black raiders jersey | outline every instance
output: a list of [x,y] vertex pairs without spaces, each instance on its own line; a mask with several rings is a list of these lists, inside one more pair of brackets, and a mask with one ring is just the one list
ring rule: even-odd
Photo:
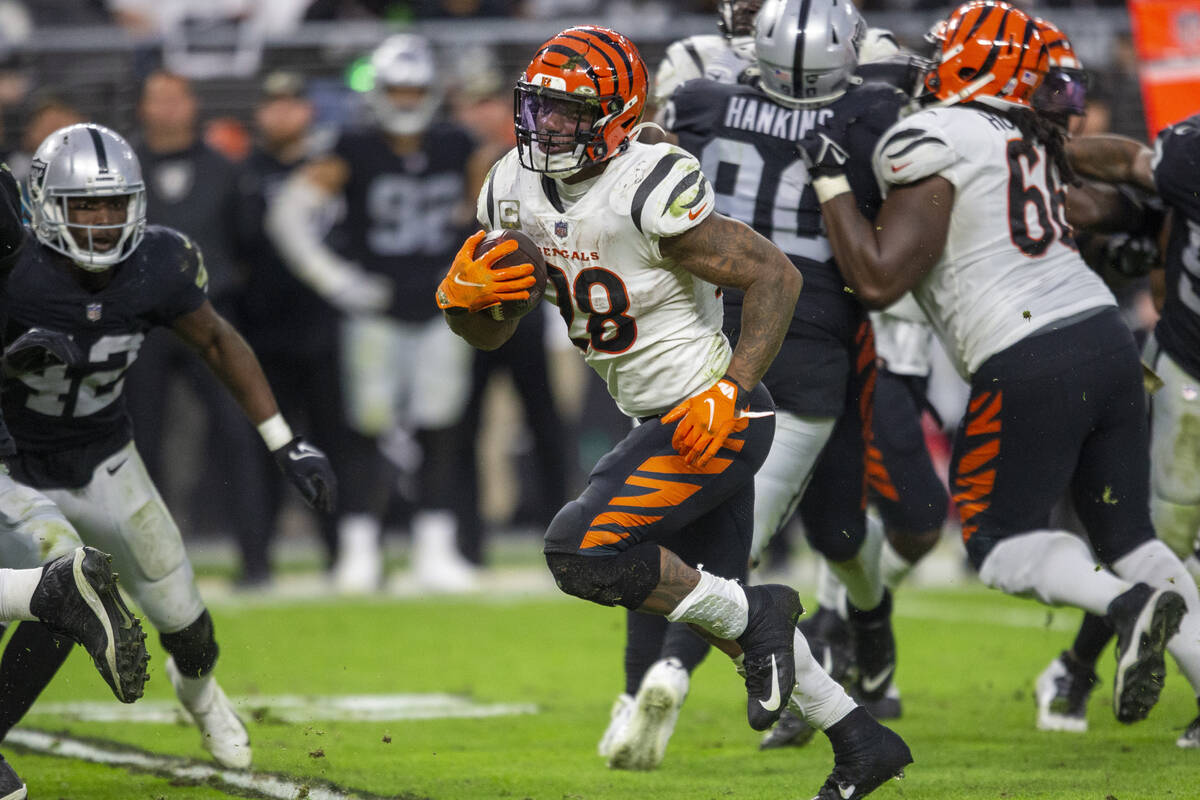
[[[796,142],[818,123],[849,128],[848,177],[861,211],[872,219],[883,201],[871,167],[871,154],[880,135],[896,120],[908,97],[892,87],[880,84],[857,85],[828,107],[792,109],[776,103],[754,86],[724,84],[702,79],[683,84],[673,95],[664,118],[668,128],[679,136],[680,145],[695,154],[713,185],[717,211],[746,223],[771,240],[795,263],[806,281],[792,323],[808,321],[824,325],[834,304],[852,302],[833,258],[820,213],[820,206]],[[726,291],[726,314],[740,315],[741,293]],[[842,324],[829,320],[839,330]]]
[[6,321],[4,340],[6,344],[33,326],[69,333],[89,360],[81,369],[57,365],[43,370],[4,378],[0,402],[20,453],[13,463],[14,478],[38,488],[76,488],[87,484],[97,464],[132,438],[132,426],[122,394],[123,381],[147,333],[156,326],[169,326],[180,316],[198,309],[205,302],[208,279],[200,251],[186,236],[166,227],[148,226],[144,240],[130,256],[112,268],[111,283],[95,293],[83,288],[75,279],[70,259],[37,242],[30,233],[0,302]]
[[1174,213],[1165,262],[1166,293],[1161,317],[1155,328],[1155,337],[1162,348],[1192,376],[1200,378],[1200,113],[1161,131],[1157,140],[1153,164],[1154,181],[1160,195]]
[[385,134],[376,129],[347,131],[340,135],[332,151],[349,165],[349,178],[344,190],[346,208],[344,217],[331,231],[328,242],[339,254],[370,271],[382,273],[392,280],[395,288],[392,313],[402,320],[419,321],[436,316],[437,308],[431,300],[466,232],[455,218],[465,199],[466,165],[475,146],[466,130],[444,122],[424,133],[419,152],[404,156],[397,155]]

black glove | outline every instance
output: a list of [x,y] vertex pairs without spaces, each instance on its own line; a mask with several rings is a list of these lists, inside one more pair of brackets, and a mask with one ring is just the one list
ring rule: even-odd
[[303,437],[297,436],[286,445],[272,452],[277,464],[293,485],[299,490],[307,504],[314,509],[326,513],[331,513],[336,506],[337,492],[337,480],[327,456],[320,450],[304,441]]
[[3,370],[9,376],[33,372],[39,372],[51,366],[62,365],[69,367],[79,367],[85,363],[86,357],[82,350],[68,334],[56,331],[35,327],[29,329],[14,340],[3,352]]
[[1156,240],[1146,237],[1139,237],[1121,233],[1108,236],[1102,251],[1107,267],[1124,277],[1131,278],[1144,276],[1160,263],[1160,256]]
[[818,125],[808,131],[797,143],[797,147],[808,168],[811,178],[828,177],[844,174],[849,155],[846,149],[838,140],[838,133],[826,127]]

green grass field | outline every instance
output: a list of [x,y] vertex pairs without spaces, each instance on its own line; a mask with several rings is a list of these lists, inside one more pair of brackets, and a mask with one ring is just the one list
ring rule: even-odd
[[[131,767],[100,764],[8,745],[4,751],[30,787],[30,797],[75,800],[183,800],[226,797],[503,798],[545,800],[625,800],[643,797],[686,800],[811,798],[832,766],[830,747],[822,736],[803,750],[760,752],[744,717],[744,690],[727,660],[715,653],[698,670],[664,764],[653,774],[611,772],[594,751],[621,683],[622,613],[551,594],[497,598],[326,600],[244,603],[235,596],[212,606],[222,651],[218,669],[222,684],[250,722],[256,770],[295,780],[298,787],[289,795],[233,786],[207,774],[181,774],[177,760]],[[905,715],[894,727],[908,740],[916,759],[905,778],[875,792],[878,798],[1034,798],[1110,800],[1200,797],[1200,752],[1177,750],[1173,740],[1197,712],[1188,688],[1172,665],[1163,699],[1147,721],[1129,728],[1116,723],[1111,712],[1111,651],[1102,660],[1103,684],[1092,697],[1087,735],[1041,733],[1033,729],[1032,679],[1068,641],[1078,612],[1055,612],[970,585],[961,589],[911,590],[898,595],[896,620]],[[208,764],[195,730],[181,723],[79,721],[54,711],[51,704],[112,699],[79,648],[25,723],[25,728],[51,732],[101,751],[156,754]],[[448,693],[482,703],[534,704],[537,712],[479,718],[335,721],[317,711],[309,721],[283,722],[268,700],[271,695],[377,695]],[[168,701],[173,697],[161,669],[164,656],[154,640],[147,701]]]

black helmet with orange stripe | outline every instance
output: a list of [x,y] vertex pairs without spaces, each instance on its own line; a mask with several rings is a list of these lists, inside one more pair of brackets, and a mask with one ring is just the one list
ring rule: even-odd
[[1033,93],[1043,80],[1048,69],[1048,52],[1037,23],[1021,10],[998,0],[975,0],[959,7],[947,18],[944,31],[940,30],[941,46],[934,56],[937,65],[925,78],[926,87],[944,105],[966,102],[979,102],[1001,108],[1030,107]]
[[605,161],[626,150],[644,108],[649,83],[647,69],[635,45],[623,35],[600,26],[580,26],[566,29],[541,46],[517,84],[515,92],[515,125],[519,162],[527,169],[560,178],[570,176],[582,168]]

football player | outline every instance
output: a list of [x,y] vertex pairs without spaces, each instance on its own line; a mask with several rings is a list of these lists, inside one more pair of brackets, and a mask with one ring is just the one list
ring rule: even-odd
[[[51,500],[33,488],[15,482],[6,463],[0,469],[0,559],[0,635],[10,622],[19,622],[0,661],[0,692],[6,696],[0,707],[0,740],[28,709],[34,698],[11,690],[24,684],[37,669],[29,665],[25,643],[49,637],[57,648],[69,653],[72,640],[83,645],[118,700],[131,703],[142,696],[148,658],[140,620],[130,613],[116,587],[116,579],[106,555],[95,549],[82,547],[77,533]],[[0,358],[0,370],[6,373],[19,371],[34,363],[47,366],[71,360],[77,350],[65,335],[36,329],[10,343]],[[6,277],[20,256],[25,234],[20,215],[20,190],[7,165],[0,165],[0,204],[7,212],[0,215],[0,276]],[[27,796],[25,785],[11,766],[0,755],[0,797],[20,800]],[[7,462],[15,452],[15,443],[0,415],[0,460]]]
[[[884,135],[875,152],[874,169],[887,194],[878,216],[871,222],[857,209],[845,171],[847,130],[821,127],[801,140],[835,255],[845,277],[863,302],[881,308],[911,289],[972,391],[957,433],[950,473],[969,559],[987,585],[1050,604],[1073,605],[1107,617],[1119,633],[1112,708],[1121,722],[1144,719],[1160,694],[1167,646],[1194,687],[1200,683],[1200,596],[1179,559],[1155,537],[1148,510],[1147,428],[1140,362],[1132,336],[1120,317],[1111,293],[1078,256],[1064,215],[1063,182],[1071,180],[1062,131],[1034,112],[1030,100],[1048,71],[1046,45],[1033,19],[1009,5],[985,0],[964,5],[949,16],[938,65],[925,80],[937,103],[900,121]],[[1112,571],[1098,570],[1086,544],[1072,534],[1047,527],[1051,507],[1069,490],[1097,557]]]
[[[784,337],[801,285],[800,274],[779,250],[750,227],[714,211],[716,196],[696,159],[674,145],[636,142],[647,86],[646,66],[630,40],[606,28],[584,26],[565,30],[542,45],[516,86],[518,146],[494,167],[479,198],[477,218],[486,229],[519,228],[543,249],[548,269],[547,297],[556,303],[585,361],[604,377],[619,408],[639,423],[592,471],[586,491],[559,512],[546,534],[546,560],[561,590],[584,599],[690,623],[731,657],[746,677],[748,720],[762,730],[776,719],[795,690],[815,726],[827,730],[837,763],[829,782],[855,786],[842,797],[861,797],[912,760],[902,739],[870,718],[814,661],[793,622],[801,609],[795,590],[779,585],[743,587],[735,578],[745,570],[752,534],[753,476],[768,452],[775,422],[770,397],[760,381]],[[516,245],[502,244],[475,258],[482,231],[466,240],[436,295],[450,327],[478,348],[496,347],[508,338],[519,321],[496,322],[485,310],[503,300],[527,298],[533,265],[489,268]],[[722,332],[721,286],[744,292],[739,340],[733,348]]]
[[[793,311],[785,342],[763,379],[777,406],[776,434],[769,454],[755,481],[754,559],[768,540],[788,522],[812,478],[805,523],[808,539],[848,586],[851,626],[870,700],[885,695],[894,669],[894,642],[890,625],[890,600],[879,578],[876,553],[867,548],[864,508],[865,448],[869,442],[875,366],[872,331],[864,308],[845,290],[821,228],[819,206],[793,142],[819,119],[854,119],[856,133],[851,163],[867,164],[876,139],[895,119],[908,96],[882,83],[863,85],[854,75],[866,24],[852,5],[817,0],[807,4],[769,0],[759,13],[755,46],[758,81],[744,86],[697,80],[678,88],[665,109],[664,120],[684,148],[697,155],[706,174],[731,177],[717,187],[717,209],[748,224],[774,242],[806,276],[806,287]],[[725,330],[733,342],[740,338],[741,293],[725,291]],[[878,206],[879,197],[871,171],[859,169],[854,177],[865,207]]]
[[[347,443],[354,480],[346,480],[334,582],[341,591],[362,592],[379,589],[383,565],[379,542],[381,522],[395,480],[380,458],[378,443],[384,435],[416,436],[423,457],[412,529],[416,577],[427,589],[462,590],[474,587],[474,572],[457,550],[454,480],[457,466],[453,428],[465,408],[470,387],[471,351],[447,331],[427,302],[461,236],[470,205],[490,165],[464,128],[437,119],[444,91],[430,41],[409,32],[387,38],[370,56],[375,82],[367,97],[374,123],[342,132],[330,152],[302,167],[278,194],[266,218],[267,231],[290,268],[344,314],[341,332],[343,391],[352,441]],[[326,239],[312,221],[334,199],[345,203],[345,214]]]
[[723,83],[737,83],[746,69],[754,65],[754,30],[755,18],[764,0],[720,0],[717,4],[719,34],[695,35],[670,43],[655,73],[646,113],[647,118],[656,118],[676,89],[689,80],[704,78]]
[[[54,132],[36,152],[27,186],[33,220],[1,301],[9,341],[35,327],[67,335],[79,352],[69,363],[32,363],[3,377],[3,410],[20,452],[10,460],[14,477],[50,497],[85,541],[110,552],[126,587],[156,629],[169,656],[165,667],[177,695],[201,731],[203,746],[225,767],[246,767],[251,763],[248,733],[212,674],[218,652],[211,618],[197,590],[180,532],[147,473],[131,436],[131,423],[122,393],[123,379],[147,333],[156,326],[168,327],[196,352],[229,389],[283,470],[311,506],[329,513],[335,502],[335,478],[324,455],[293,433],[280,413],[252,350],[206,299],[207,277],[200,252],[191,240],[174,230],[145,224],[145,190],[137,157],[123,138],[98,124],[78,124]],[[50,643],[40,649],[39,672],[48,680],[65,656]]]
[[[1161,317],[1143,351],[1143,360],[1162,383],[1150,396],[1150,512],[1157,534],[1184,562],[1193,579],[1200,579],[1196,537],[1200,527],[1200,498],[1193,479],[1200,450],[1193,429],[1200,413],[1195,387],[1200,368],[1195,355],[1200,337],[1200,303],[1194,301],[1194,284],[1200,280],[1200,208],[1195,201],[1199,184],[1195,177],[1200,161],[1200,116],[1194,116],[1160,131],[1153,151],[1137,141],[1114,136],[1085,137],[1071,141],[1067,150],[1074,168],[1091,178],[1130,185],[1159,195],[1169,210],[1162,287]],[[1086,619],[1074,645],[1051,663],[1038,679],[1053,704],[1047,711],[1060,730],[1087,731],[1086,701],[1094,685],[1094,664],[1111,633],[1094,620]],[[1178,747],[1200,748],[1200,716],[1196,717],[1177,740]],[[1039,726],[1046,714],[1039,713]]]

